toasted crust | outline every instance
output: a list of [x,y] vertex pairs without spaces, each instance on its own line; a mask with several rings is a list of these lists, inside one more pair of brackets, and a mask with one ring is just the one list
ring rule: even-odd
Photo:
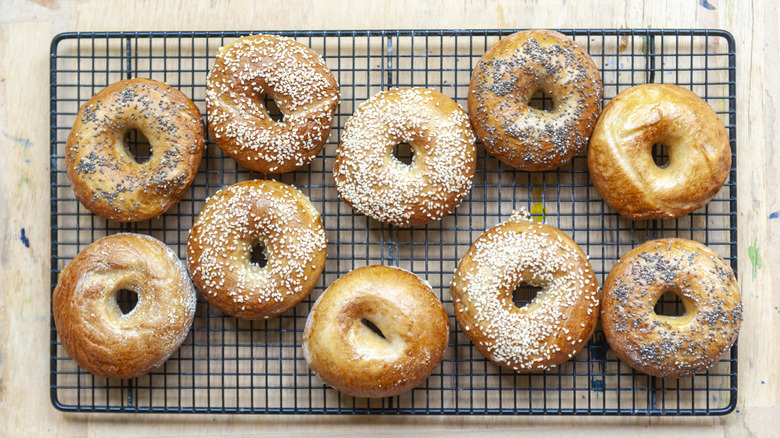
[[[437,91],[423,88],[390,89],[378,94],[362,104],[346,124],[337,153],[333,174],[336,187],[342,200],[359,212],[378,220],[402,227],[423,224],[440,219],[455,209],[471,189],[476,163],[475,139],[466,113],[450,98]],[[411,165],[405,165],[392,156],[393,147],[402,142],[408,142],[415,154]]]
[[[306,196],[294,187],[275,181],[253,180],[235,184],[221,190],[209,199],[193,225],[188,238],[188,267],[196,286],[210,303],[229,315],[246,319],[266,319],[276,316],[293,307],[312,292],[324,267],[327,250],[326,236],[319,213]],[[251,262],[251,253],[254,244],[262,244],[267,261],[265,266],[259,267]]]
[[[646,84],[630,88],[620,93],[605,107],[593,133],[588,150],[588,166],[594,186],[603,199],[621,215],[633,220],[678,218],[704,206],[718,193],[728,176],[731,165],[731,153],[727,131],[715,111],[703,100],[691,91],[675,85],[663,84]],[[652,148],[655,143],[666,144],[669,156],[668,166],[659,168],[652,158]]]
[[[327,141],[339,99],[338,83],[321,57],[309,48],[291,39],[272,35],[253,35],[240,38],[220,49],[207,79],[207,99],[209,131],[221,150],[246,168],[265,173],[282,173],[292,171],[310,162],[319,152]],[[274,122],[264,106],[262,97],[266,94],[273,98],[284,117],[280,122]]]
[[[338,279],[318,298],[309,315],[303,337],[303,354],[312,371],[327,384],[346,394],[358,397],[388,397],[403,393],[425,381],[442,360],[448,343],[449,323],[445,309],[428,284],[412,273],[398,268],[375,265],[356,269]],[[381,337],[363,323],[364,319],[371,321],[382,333]]]
[[[204,146],[204,130],[199,109],[185,94],[163,83],[141,78],[118,81],[106,87],[81,106],[67,140],[66,163],[67,173],[76,198],[93,213],[114,221],[127,222],[144,220],[159,216],[183,198],[195,177],[200,163]],[[127,152],[124,142],[125,135],[134,128],[139,131],[150,141],[152,157],[141,165]]]
[[[473,72],[468,95],[469,114],[478,138],[489,153],[508,165],[527,171],[544,171],[564,165],[587,144],[598,117],[603,88],[598,68],[586,51],[565,35],[552,31],[532,30],[513,34],[503,38],[483,55]],[[533,108],[527,105],[537,91],[541,91],[553,99],[554,106],[550,112]]]
[[[530,220],[527,215],[517,212],[507,221],[492,228],[479,237],[460,261],[451,284],[451,292],[456,316],[460,329],[486,358],[501,366],[524,372],[543,371],[560,364],[571,358],[585,345],[595,329],[598,317],[599,301],[597,281],[587,257],[575,242],[557,228]],[[513,304],[513,291],[521,282],[542,288],[532,302],[520,309]]]
[[[193,322],[196,302],[195,292],[183,264],[173,252],[161,242],[148,236],[133,234],[116,234],[101,239],[84,248],[63,270],[53,294],[53,313],[58,335],[66,352],[80,366],[95,375],[113,378],[134,378],[145,374],[160,366],[183,342]],[[115,293],[123,289],[134,291],[139,296],[135,308],[123,315],[117,304]]]
[[[620,360],[639,371],[658,377],[685,378],[704,371],[716,363],[731,347],[737,338],[742,318],[741,297],[736,279],[728,263],[703,244],[679,238],[666,238],[647,242],[626,253],[610,272],[603,286],[602,311],[602,325],[607,341]],[[677,317],[655,315],[654,305],[666,291],[674,291],[681,295],[687,314]]]

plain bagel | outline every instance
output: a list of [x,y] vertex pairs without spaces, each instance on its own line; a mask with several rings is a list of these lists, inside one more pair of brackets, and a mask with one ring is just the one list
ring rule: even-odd
[[414,274],[399,268],[375,265],[356,269],[338,279],[320,296],[312,308],[305,327],[303,339],[303,354],[312,371],[328,385],[354,397],[388,397],[403,393],[422,383],[442,361],[449,337],[449,321],[444,307],[427,283]]
[[[715,197],[728,177],[731,166],[731,153],[728,134],[716,112],[701,98],[689,90],[671,84],[645,84],[622,91],[605,107],[593,133],[588,150],[588,166],[593,185],[604,200],[621,215],[633,220],[678,218],[702,207]],[[660,168],[654,161],[652,151],[654,144],[667,145],[668,163]]]
[[[144,375],[158,367],[177,350],[188,334],[194,318],[196,302],[195,290],[183,264],[172,250],[156,239],[145,235],[121,233],[102,238],[80,251],[61,273],[53,295],[52,310],[58,335],[66,352],[77,364],[91,373],[100,376],[125,379]],[[125,314],[120,310],[116,295],[123,289],[135,292],[138,298],[135,307]]]

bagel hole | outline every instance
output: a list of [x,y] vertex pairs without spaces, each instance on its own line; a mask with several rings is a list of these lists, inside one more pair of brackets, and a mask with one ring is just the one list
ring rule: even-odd
[[677,292],[673,291],[665,291],[655,304],[654,311],[656,315],[670,317],[681,317],[687,314],[683,301]]
[[655,163],[657,167],[661,168],[665,168],[669,166],[669,161],[668,148],[664,145],[659,143],[655,143],[652,148],[652,156]]
[[265,109],[269,116],[274,122],[278,123],[284,121],[284,114],[282,113],[274,99],[267,95],[265,95],[263,101]]
[[253,244],[251,251],[250,260],[252,264],[260,268],[266,267],[267,263],[267,258],[264,245],[260,243]]
[[124,135],[124,146],[128,153],[138,164],[142,164],[148,161],[152,155],[151,146],[145,135],[136,129],[131,129]]
[[133,291],[125,289],[121,289],[115,293],[115,298],[120,311],[122,315],[126,315],[130,313],[136,306],[138,302],[138,294]]
[[392,154],[395,159],[401,163],[406,165],[411,166],[414,156],[414,152],[412,147],[409,143],[403,142],[396,145],[393,150]]
[[517,286],[513,292],[512,296],[512,300],[515,306],[519,308],[525,307],[526,305],[530,304],[543,289],[542,287],[533,286],[526,283],[522,283]]
[[385,335],[382,332],[373,322],[367,319],[363,318],[362,320],[361,318],[361,323],[368,328],[373,332],[383,339],[386,339]]
[[554,110],[554,102],[553,98],[549,96],[541,90],[537,90],[528,103],[528,106],[537,110],[549,112]]

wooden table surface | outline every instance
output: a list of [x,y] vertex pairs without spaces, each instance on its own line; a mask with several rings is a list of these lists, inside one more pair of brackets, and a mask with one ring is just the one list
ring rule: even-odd
[[[780,66],[778,3],[773,0],[735,1],[716,0],[580,1],[385,1],[369,7],[365,1],[329,0],[314,1],[142,0],[109,1],[31,0],[0,0],[0,237],[0,355],[0,430],[9,436],[119,436],[240,435],[370,433],[377,436],[412,430],[441,435],[457,432],[476,435],[488,428],[499,434],[532,433],[538,436],[591,433],[603,436],[644,436],[673,433],[683,436],[777,436],[780,423],[780,383],[778,373],[780,354],[776,333],[780,326],[780,295],[773,290],[778,281],[778,258],[780,197],[774,182],[778,174],[780,136],[776,130],[775,104],[780,76],[767,74]],[[729,30],[736,38],[738,185],[738,259],[745,318],[740,335],[739,362],[739,397],[735,413],[713,418],[521,417],[384,417],[288,416],[63,414],[52,407],[49,398],[50,245],[49,190],[49,49],[52,37],[64,31],[204,30],[449,29],[479,29],[485,28],[700,28]]]

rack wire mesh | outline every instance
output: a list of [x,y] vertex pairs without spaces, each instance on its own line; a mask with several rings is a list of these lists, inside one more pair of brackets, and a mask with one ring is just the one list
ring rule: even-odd
[[[128,380],[98,378],[79,368],[64,352],[51,318],[51,398],[55,407],[64,411],[344,414],[554,414],[707,415],[728,413],[735,407],[737,386],[736,348],[709,371],[684,380],[652,378],[619,363],[599,328],[582,352],[553,371],[531,375],[506,371],[486,361],[460,332],[454,319],[448,285],[458,260],[479,235],[520,208],[527,208],[535,219],[553,224],[571,236],[589,255],[600,284],[620,256],[646,240],[663,237],[684,237],[705,243],[736,266],[736,155],[728,181],[710,205],[678,220],[629,222],[603,203],[589,181],[585,156],[581,153],[570,163],[554,171],[528,173],[508,168],[479,148],[474,188],[453,214],[426,226],[399,229],[356,214],[339,199],[330,175],[341,130],[354,109],[371,96],[390,87],[423,86],[439,90],[465,107],[470,74],[482,54],[509,31],[350,31],[282,32],[319,52],[340,82],[341,100],[331,135],[321,155],[301,170],[275,178],[304,190],[322,214],[329,243],[327,265],[312,296],[277,319],[264,322],[243,321],[227,317],[199,297],[194,327],[177,353],[146,377]],[[55,288],[59,273],[80,250],[100,237],[117,232],[135,232],[155,236],[185,259],[188,230],[208,197],[224,186],[247,179],[270,177],[248,171],[222,154],[210,139],[196,181],[183,201],[159,218],[130,225],[106,221],[80,206],[69,185],[64,164],[65,141],[79,106],[104,86],[124,78],[143,76],[166,82],[188,94],[205,114],[205,79],[218,47],[249,32],[139,32],[131,33],[69,33],[56,36],[51,44],[51,287]],[[308,369],[299,347],[309,307],[328,285],[353,268],[376,263],[401,266],[427,279],[448,310],[451,326],[450,343],[443,363],[423,385],[397,397],[371,400],[348,397],[324,386]],[[729,130],[731,147],[735,150],[735,47],[732,35],[718,30],[562,30],[589,51],[602,73],[606,103],[620,91],[640,83],[674,83],[695,91],[714,107]],[[129,149],[141,160],[150,153],[142,136],[129,136]],[[669,314],[680,313],[679,300],[664,296],[656,309]],[[514,294],[518,305],[529,301],[537,291],[528,289]],[[544,95],[535,98],[538,108],[547,105]],[[663,163],[663,149],[658,147],[656,161]]]

